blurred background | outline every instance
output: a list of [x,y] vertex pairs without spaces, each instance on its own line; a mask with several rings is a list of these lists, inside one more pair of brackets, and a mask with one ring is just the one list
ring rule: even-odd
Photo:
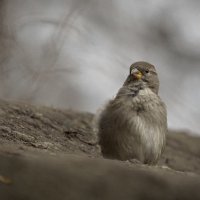
[[42,105],[46,105],[61,108],[71,108],[77,110],[87,111],[95,113],[108,100],[114,96],[123,83],[128,74],[130,65],[134,62],[142,60],[150,62],[157,67],[161,82],[160,95],[167,104],[169,127],[175,129],[188,130],[193,133],[200,134],[200,77],[200,1],[194,0],[187,1],[159,0],[85,0],[0,0],[0,98],[24,101]]

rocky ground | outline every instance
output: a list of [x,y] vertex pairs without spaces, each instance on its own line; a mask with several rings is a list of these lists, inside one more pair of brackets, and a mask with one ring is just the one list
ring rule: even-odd
[[109,160],[102,158],[95,131],[93,127],[94,115],[90,113],[81,113],[70,110],[62,110],[46,107],[29,105],[25,103],[16,103],[0,100],[0,199],[5,200],[33,200],[37,199],[41,200],[80,199],[86,200],[107,199],[167,199],[200,199],[200,138],[184,132],[170,132],[167,137],[167,146],[158,166],[149,166],[113,160]]

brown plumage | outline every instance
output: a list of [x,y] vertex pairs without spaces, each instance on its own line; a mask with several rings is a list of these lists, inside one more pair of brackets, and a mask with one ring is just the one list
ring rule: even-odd
[[130,72],[123,86],[119,90],[115,98],[109,102],[101,114],[98,122],[99,134],[99,143],[104,157],[112,159],[126,160],[135,159],[147,164],[156,164],[163,151],[165,144],[165,140],[167,129],[167,115],[165,105],[158,95],[159,83],[158,77],[154,66],[145,62],[136,62],[130,66]]

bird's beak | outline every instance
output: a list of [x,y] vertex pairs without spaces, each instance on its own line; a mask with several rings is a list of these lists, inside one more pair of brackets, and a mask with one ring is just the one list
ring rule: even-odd
[[131,73],[131,74],[135,79],[140,80],[142,77],[142,73],[137,69],[133,69]]

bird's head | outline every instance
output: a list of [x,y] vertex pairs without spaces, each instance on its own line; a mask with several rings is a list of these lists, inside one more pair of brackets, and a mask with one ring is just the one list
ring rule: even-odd
[[130,71],[128,79],[128,84],[132,84],[139,82],[145,87],[147,87],[151,89],[151,90],[157,94],[159,89],[159,81],[157,73],[155,67],[149,63],[141,61],[142,62],[137,62],[132,64],[130,67]]

